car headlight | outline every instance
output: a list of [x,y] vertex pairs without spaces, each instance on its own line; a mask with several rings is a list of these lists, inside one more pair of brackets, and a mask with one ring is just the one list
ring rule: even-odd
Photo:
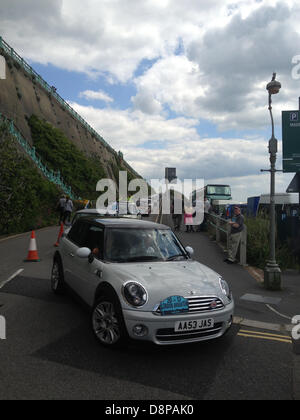
[[123,295],[126,301],[131,305],[135,307],[140,307],[144,305],[147,301],[147,293],[143,286],[141,284],[134,282],[127,282],[123,287]]
[[220,286],[222,291],[225,296],[230,300],[232,299],[232,294],[229,286],[227,282],[221,277],[219,279]]

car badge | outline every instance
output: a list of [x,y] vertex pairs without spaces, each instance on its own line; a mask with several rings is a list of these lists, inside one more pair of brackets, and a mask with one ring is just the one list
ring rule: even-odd
[[192,290],[190,293],[191,295],[195,295],[196,293],[196,292]]
[[211,302],[210,307],[212,309],[216,309],[217,305],[217,301],[215,300]]

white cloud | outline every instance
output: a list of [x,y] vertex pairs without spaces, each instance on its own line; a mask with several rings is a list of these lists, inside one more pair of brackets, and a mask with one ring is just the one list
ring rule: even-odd
[[2,0],[0,7],[0,18],[2,35],[26,58],[42,63],[50,63],[65,69],[85,72],[90,75],[104,74],[109,73],[122,82],[129,81],[142,59],[152,59],[172,55],[182,40],[184,46],[201,37],[210,21],[215,25],[223,26],[229,17],[226,11],[230,0],[201,0],[189,0],[189,7],[181,0],[166,0],[162,1],[150,0],[85,0],[55,0],[50,2],[46,0],[37,1]]
[[[117,99],[111,95],[106,84],[105,90],[90,90],[81,92],[81,97],[91,100],[100,100],[108,104],[107,110],[73,104],[77,111],[87,119],[114,148],[123,150],[130,163],[147,178],[155,176],[166,166],[176,166],[181,177],[227,180],[243,195],[243,185],[253,192],[268,186],[268,176],[259,173],[259,169],[268,167],[267,141],[256,134],[270,125],[265,87],[275,70],[283,86],[280,94],[274,97],[273,106],[275,122],[280,123],[280,110],[298,107],[296,93],[299,83],[291,78],[292,57],[299,54],[300,36],[299,25],[300,9],[298,0],[191,0],[187,3],[181,0],[67,0],[25,0],[1,0],[0,9],[1,36],[25,58],[44,64],[50,63],[60,68],[84,73],[95,78],[103,74],[110,84],[118,82],[124,85],[129,81],[135,84],[136,93],[131,99],[132,109],[119,111]],[[235,137],[204,138],[199,136],[198,124],[204,120],[217,127],[220,131],[235,130]],[[289,175],[278,175],[278,182],[282,187]],[[141,65],[145,60],[151,64],[142,72]],[[247,138],[240,131],[248,129]]]
[[80,98],[84,98],[88,100],[98,100],[110,103],[114,101],[114,99],[104,92],[100,90],[99,91],[85,90],[87,91],[80,92],[79,96]]
[[[123,111],[103,110],[71,103],[75,110],[85,117],[92,126],[97,129],[110,144],[117,150],[122,150],[125,158],[133,167],[147,179],[155,179],[164,177],[164,167],[176,167],[179,179],[204,179],[208,182],[229,183],[233,188],[233,198],[242,202],[249,196],[268,192],[270,183],[268,174],[261,174],[260,169],[269,169],[268,141],[260,137],[242,138],[201,138],[196,129],[197,119],[178,118],[166,120],[162,116],[145,114],[139,111]],[[277,174],[277,191],[285,191],[291,177],[289,174]],[[279,153],[277,167],[281,167],[281,154]],[[151,145],[147,144],[151,140]]]
[[81,115],[116,149],[124,149],[143,145],[144,143],[153,141],[166,143],[181,142],[183,138],[189,141],[199,137],[196,130],[197,120],[188,118],[176,118],[169,120],[160,115],[147,115],[139,111],[104,109],[98,109],[91,106],[87,107],[74,103],[70,103],[73,108]]
[[[163,57],[143,74],[135,79],[137,94],[132,100],[135,107],[146,113],[161,112],[166,109],[185,116],[207,120],[217,125],[220,130],[262,129],[270,122],[266,105],[267,99],[266,84],[270,81],[273,71],[277,72],[283,88],[273,102],[275,121],[279,123],[280,110],[295,106],[291,99],[294,95],[295,83],[291,76],[292,68],[292,58],[295,54],[295,45],[299,45],[300,37],[296,31],[296,19],[300,17],[300,9],[294,5],[290,10],[288,3],[274,4],[270,2],[256,3],[250,7],[244,2],[237,2],[232,7],[233,15],[226,25],[206,29],[201,37],[186,44],[185,54],[177,56],[172,55]],[[156,108],[151,105],[160,104]]]
[[174,111],[179,114],[186,115],[192,117],[198,118],[199,114],[196,101],[205,95],[205,88],[198,83],[199,73],[199,68],[197,64],[190,61],[184,55],[167,57],[158,61],[143,75],[135,79],[135,83],[137,88],[137,95],[132,100],[135,106],[144,112],[148,112],[145,103],[149,104],[156,103],[160,105],[157,108],[158,112],[163,109],[163,105],[168,105]]

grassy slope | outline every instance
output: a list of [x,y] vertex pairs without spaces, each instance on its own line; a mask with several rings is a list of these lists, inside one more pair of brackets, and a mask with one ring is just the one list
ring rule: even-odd
[[93,199],[97,198],[96,185],[99,180],[106,176],[106,173],[99,161],[93,158],[86,157],[60,130],[55,128],[48,123],[40,120],[36,116],[32,116],[29,120],[33,140],[37,153],[41,156],[44,163],[50,169],[55,171],[60,170],[62,176],[66,184],[71,186],[76,195],[84,198]]
[[30,159],[26,157],[18,151],[17,145],[13,137],[9,134],[6,126],[3,123],[0,127],[0,235],[23,232],[53,224],[57,221],[56,206],[59,194],[59,190],[42,176]]

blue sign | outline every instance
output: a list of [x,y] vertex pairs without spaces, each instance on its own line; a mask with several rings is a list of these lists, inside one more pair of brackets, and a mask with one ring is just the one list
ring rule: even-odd
[[160,303],[160,311],[162,315],[173,315],[189,311],[189,305],[188,300],[183,297],[179,296],[171,296],[166,299]]

